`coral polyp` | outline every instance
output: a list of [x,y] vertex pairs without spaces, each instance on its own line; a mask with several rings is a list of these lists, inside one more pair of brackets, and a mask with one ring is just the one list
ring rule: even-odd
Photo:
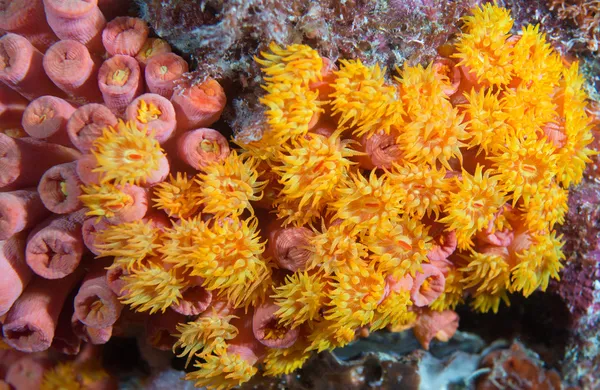
[[97,161],[97,166],[93,171],[101,174],[101,183],[130,184],[139,184],[146,181],[154,171],[159,170],[161,159],[165,158],[159,144],[152,134],[148,135],[145,129],[140,129],[132,122],[119,121],[116,127],[108,127],[104,129],[102,136],[95,140],[92,151]]
[[250,202],[260,200],[262,196],[262,191],[267,184],[258,180],[257,162],[253,157],[246,155],[238,155],[234,150],[225,160],[223,164],[211,164],[205,167],[203,172],[198,174],[197,181],[201,188],[199,203],[203,206],[204,212],[211,213],[220,216],[239,215],[246,209],[253,210]]

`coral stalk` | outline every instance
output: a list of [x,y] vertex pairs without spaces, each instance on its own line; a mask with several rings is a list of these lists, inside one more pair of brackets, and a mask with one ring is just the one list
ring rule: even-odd
[[96,157],[92,154],[85,154],[76,160],[76,171],[79,178],[85,185],[96,185],[100,184],[101,180],[101,174],[94,171],[97,166],[97,161]]
[[[80,153],[72,149],[58,145],[50,144],[30,138],[24,138],[16,139],[0,133],[0,169],[0,189],[5,190],[9,190],[23,188],[37,185],[40,179],[47,169],[55,165],[73,161],[79,157]],[[30,160],[35,157],[35,164]]]
[[40,139],[52,143],[59,144],[70,147],[72,145],[66,131],[67,122],[76,108],[63,99],[52,96],[43,96],[32,101],[27,107],[23,115],[22,122],[23,129],[33,138]]
[[34,229],[29,235],[25,253],[27,263],[36,274],[48,279],[59,279],[71,274],[76,270],[81,260],[84,250],[81,228],[84,218],[85,211],[83,210],[68,215],[51,217]]
[[73,145],[82,152],[86,153],[90,151],[95,140],[102,135],[103,129],[109,126],[116,126],[118,122],[117,117],[113,114],[109,108],[101,104],[90,103],[76,109],[67,122],[67,133]]
[[80,104],[96,102],[102,102],[102,97],[98,87],[97,78],[99,67],[99,60],[91,55],[88,49],[82,43],[72,40],[62,40],[53,45],[45,52],[43,60],[43,67],[50,80],[69,96],[71,100],[75,101]]
[[98,83],[106,106],[116,115],[122,115],[127,107],[135,97],[141,94],[144,86],[140,74],[140,67],[136,60],[132,57],[123,55],[115,55],[104,62],[101,66],[98,75]]
[[188,130],[196,128],[208,127],[219,119],[226,103],[226,98],[225,93],[221,85],[215,79],[208,79],[198,84],[192,84],[189,82],[179,85],[174,91],[171,100],[176,111],[178,128],[182,130]]
[[48,216],[49,212],[45,209],[39,194],[34,188],[0,193],[0,240],[5,240],[18,233],[29,229],[35,226]]
[[21,128],[21,121],[23,113],[30,102],[18,93],[2,83],[0,83],[0,123],[1,123],[0,127],[4,129],[17,128]]
[[85,45],[91,52],[98,53],[103,53],[102,38],[101,34],[103,29],[106,24],[106,20],[97,5],[98,0],[75,0],[66,2],[61,0],[44,0],[47,22],[58,37],[64,40],[75,40]]
[[171,99],[177,81],[180,80],[183,74],[188,72],[188,63],[181,57],[173,53],[165,53],[154,56],[148,60],[145,69],[145,80],[149,92],[158,94],[168,99]]
[[200,170],[211,164],[222,164],[230,153],[229,145],[226,138],[216,130],[204,128],[194,130],[188,131],[181,135],[177,140],[177,152],[179,157],[187,164],[195,169]]
[[289,348],[295,343],[299,335],[299,328],[290,329],[280,324],[276,313],[280,307],[272,301],[269,300],[255,308],[252,321],[253,333],[257,340],[262,344],[271,348]]
[[43,54],[39,51],[25,38],[15,34],[9,33],[0,38],[0,80],[29,100],[45,95],[64,97],[65,95],[59,88],[55,86],[45,73],[43,69]]
[[135,221],[144,217],[148,209],[148,194],[145,189],[134,185],[117,186],[107,185],[100,186],[94,185],[87,185],[83,187],[84,195],[81,195],[80,199],[89,210],[86,215],[91,216],[104,217],[112,224]]
[[31,269],[27,266],[24,255],[26,240],[26,234],[22,233],[0,242],[0,316],[5,315],[29,283],[33,275]]
[[81,272],[74,272],[60,280],[49,280],[37,277],[29,284],[23,293],[14,304],[8,313],[2,329],[7,344],[18,350],[26,352],[34,352],[43,351],[49,348],[53,339],[61,310],[68,295],[80,279]]

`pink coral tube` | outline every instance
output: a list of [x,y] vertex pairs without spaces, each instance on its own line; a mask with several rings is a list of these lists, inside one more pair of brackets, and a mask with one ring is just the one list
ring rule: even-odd
[[[30,138],[22,138],[16,139],[0,133],[0,188],[4,191],[29,187],[36,185],[46,170],[55,165],[73,161],[79,157],[80,153],[72,149],[57,145],[48,143]],[[32,162],[31,158],[35,158],[35,163]]]
[[103,219],[99,220],[95,217],[84,220],[82,227],[82,234],[84,243],[87,248],[95,255],[99,255],[100,253],[96,247],[96,236],[95,238],[96,233],[100,232],[106,229],[110,225],[107,221]]
[[63,99],[52,96],[43,96],[32,101],[27,107],[23,115],[22,122],[22,127],[31,137],[66,146],[72,146],[66,131],[66,126],[68,120],[75,110],[73,106]]
[[444,292],[445,284],[445,278],[441,270],[434,266],[429,264],[422,264],[422,272],[417,272],[414,278],[411,293],[411,299],[416,307],[421,307],[427,306],[440,296]]
[[62,40],[50,47],[45,53],[43,59],[43,67],[50,80],[69,96],[71,100],[75,101],[80,104],[84,104],[92,102],[102,102],[102,97],[97,82],[97,77],[99,66],[99,59],[92,57],[87,48],[82,43],[72,40]]
[[171,102],[167,99],[157,94],[146,93],[141,95],[132,101],[127,107],[124,118],[128,121],[133,121],[139,129],[147,129],[148,133],[153,133],[155,138],[159,141],[160,144],[164,144],[172,135],[176,128],[176,120],[175,111]]
[[255,308],[252,321],[252,327],[255,338],[262,344],[270,348],[287,348],[293,345],[296,341],[299,335],[299,328],[291,329],[286,329],[284,333],[275,338],[267,338],[266,335],[269,327],[278,328],[278,319],[275,315],[275,312],[281,308],[269,299],[262,304]]
[[133,100],[143,92],[143,80],[140,79],[140,67],[136,60],[132,57],[123,55],[115,55],[104,62],[100,68],[98,75],[98,79],[99,87],[104,99],[105,105],[116,115],[122,115],[127,107]]
[[5,0],[0,3],[0,29],[20,35],[26,38],[40,51],[44,51],[58,39],[50,27],[47,22],[42,0]]
[[80,278],[82,272],[77,271],[59,280],[49,280],[38,277],[34,278],[14,304],[8,313],[2,329],[7,344],[16,349],[25,352],[36,352],[43,351],[49,348],[53,339],[61,310],[67,297]]
[[213,163],[219,163],[225,160],[230,152],[227,139],[217,131],[209,128],[202,128],[186,132],[179,137],[177,141],[177,153],[181,160],[195,169],[200,170],[207,165]]
[[101,174],[93,171],[97,166],[97,161],[95,156],[91,154],[85,154],[78,159],[76,163],[76,171],[80,179],[83,183],[87,185],[92,184],[99,184],[101,180]]
[[57,165],[49,169],[42,177],[38,186],[38,191],[42,201],[47,209],[57,214],[67,214],[78,210],[84,206],[80,203],[79,197],[82,193],[81,187],[82,183],[76,172],[76,162]]
[[304,270],[311,255],[309,248],[309,240],[314,234],[310,229],[303,227],[291,227],[287,228],[281,228],[269,235],[269,238],[267,250],[270,255],[272,255],[279,267],[294,272]]
[[83,153],[88,153],[91,149],[94,141],[102,135],[104,129],[110,126],[116,126],[118,122],[117,117],[113,114],[109,108],[101,104],[92,103],[80,107],[76,109],[67,122],[67,133],[73,145]]
[[182,297],[177,304],[172,305],[171,309],[176,312],[188,316],[198,315],[206,310],[212,302],[213,297],[212,292],[202,287],[203,279],[198,277],[190,278],[190,285],[181,291]]
[[15,34],[10,33],[0,38],[0,80],[8,86],[29,100],[45,95],[49,95],[61,97],[65,97],[64,93],[52,83],[43,70],[43,54],[39,51],[25,38]]
[[91,52],[98,53],[103,53],[102,38],[101,34],[103,29],[106,24],[106,20],[97,5],[97,0],[72,0],[68,1],[60,0],[44,0],[44,4],[46,12],[46,18],[51,28],[60,39],[67,40],[75,40],[85,45]]
[[147,39],[149,32],[148,24],[141,19],[132,17],[121,16],[116,18],[107,24],[102,34],[102,42],[107,52],[112,56],[119,54],[127,55],[133,57],[137,55],[142,48]]
[[121,280],[121,276],[127,275],[127,271],[120,266],[113,266],[108,270],[106,275],[107,283],[109,287],[117,296],[121,296],[123,294],[123,290],[125,286],[125,282]]
[[25,252],[26,262],[36,274],[48,279],[59,279],[71,274],[76,270],[81,260],[84,250],[81,228],[84,219],[85,209],[68,215],[52,217],[36,227],[29,235]]
[[26,237],[25,233],[20,233],[6,240],[0,242],[0,316],[5,315],[24,290],[30,281],[33,275],[32,270],[26,265],[24,253],[26,242]]
[[160,158],[158,162],[158,168],[155,170],[150,172],[143,183],[140,184],[147,188],[154,186],[154,185],[162,182],[166,179],[170,172],[170,164],[167,157],[164,153]]
[[35,226],[51,214],[44,206],[38,192],[33,188],[27,189],[0,193],[0,240],[5,240],[18,233],[29,229]]
[[218,120],[226,104],[226,98],[225,93],[221,85],[215,80],[210,78],[200,83],[194,85],[189,82],[181,84],[175,89],[171,98],[177,117],[178,128],[184,130],[209,126]]
[[189,72],[188,63],[181,57],[173,53],[165,53],[154,56],[148,60],[145,69],[145,80],[149,92],[158,94],[168,99],[172,97],[176,84],[181,78],[183,74]]
[[136,221],[142,219],[146,214],[148,210],[148,193],[146,189],[135,185],[118,186],[121,191],[131,196],[133,200],[132,203],[115,212],[115,216],[106,219],[110,224],[116,224]]
[[75,313],[78,319],[84,324],[93,328],[106,328],[113,325],[119,317],[122,309],[122,305],[119,301],[117,295],[109,288],[106,276],[106,271],[105,267],[112,263],[112,258],[108,261],[96,261],[86,275],[76,296],[74,302]]
[[434,245],[429,251],[427,255],[428,259],[432,262],[438,262],[445,261],[449,256],[453,254],[457,247],[457,239],[455,231],[443,231],[433,237],[434,239]]
[[400,146],[396,143],[397,133],[393,132],[391,134],[377,133],[371,136],[365,135],[361,137],[359,151],[363,152],[367,155],[355,157],[359,163],[361,168],[368,169],[382,168],[387,169],[391,168],[393,163],[397,163],[402,161],[403,155]]

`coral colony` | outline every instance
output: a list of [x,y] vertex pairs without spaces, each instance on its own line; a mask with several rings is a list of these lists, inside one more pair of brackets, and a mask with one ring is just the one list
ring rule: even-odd
[[[558,277],[565,258],[556,226],[564,221],[569,187],[579,184],[590,156],[591,130],[578,62],[568,62],[552,49],[537,26],[527,26],[513,36],[510,12],[493,4],[483,4],[463,19],[463,31],[451,45],[439,47],[439,57],[430,64],[397,66],[392,72],[348,58],[333,62],[306,45],[271,46],[256,59],[263,72],[263,125],[238,132],[230,144],[221,133],[208,127],[218,120],[226,104],[225,90],[212,78],[195,84],[184,77],[189,65],[159,38],[149,38],[149,27],[138,18],[108,16],[120,13],[118,1],[97,1],[18,0],[0,3],[0,27],[8,32],[0,40],[1,119],[0,226],[0,307],[3,348],[0,365],[5,383],[20,388],[113,388],[116,382],[100,367],[97,348],[115,335],[127,335],[144,327],[147,344],[182,356],[189,368],[185,378],[199,387],[225,389],[244,383],[259,371],[270,377],[290,373],[301,367],[313,353],[338,348],[371,331],[386,329],[395,332],[411,328],[425,350],[433,339],[448,341],[458,329],[457,305],[467,303],[477,312],[495,312],[515,294],[528,296]],[[76,357],[56,363],[45,351],[51,348]]]

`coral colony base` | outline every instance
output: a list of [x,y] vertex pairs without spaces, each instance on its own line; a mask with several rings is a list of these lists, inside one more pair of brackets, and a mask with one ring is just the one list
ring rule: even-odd
[[[342,347],[361,335],[384,328],[394,332],[411,328],[425,350],[433,339],[448,341],[459,327],[455,306],[466,302],[477,312],[495,312],[515,294],[530,295],[558,277],[564,261],[561,238],[554,229],[567,212],[568,188],[579,183],[591,154],[591,125],[577,62],[569,63],[553,50],[537,26],[528,26],[513,36],[510,12],[490,3],[474,9],[453,45],[440,46],[438,59],[425,66],[398,66],[391,77],[381,67],[346,58],[335,64],[306,45],[273,45],[256,60],[264,72],[263,121],[236,134],[233,148],[222,134],[208,127],[219,119],[226,102],[224,90],[215,79],[194,83],[182,77],[189,67],[163,40],[148,37],[148,26],[137,18],[120,17],[105,21],[117,2],[105,2],[102,12],[95,1],[4,1],[0,6],[0,27],[10,32],[0,39],[0,69],[2,114],[0,196],[2,248],[0,305],[4,347],[0,367],[8,370],[4,384],[46,389],[110,388],[116,384],[99,365],[94,345],[145,326],[147,343],[158,349],[171,350],[189,365],[186,378],[199,387],[225,389],[244,383],[260,370],[267,376],[287,375],[302,366],[313,353]],[[78,357],[55,364],[45,352],[50,347]]]

